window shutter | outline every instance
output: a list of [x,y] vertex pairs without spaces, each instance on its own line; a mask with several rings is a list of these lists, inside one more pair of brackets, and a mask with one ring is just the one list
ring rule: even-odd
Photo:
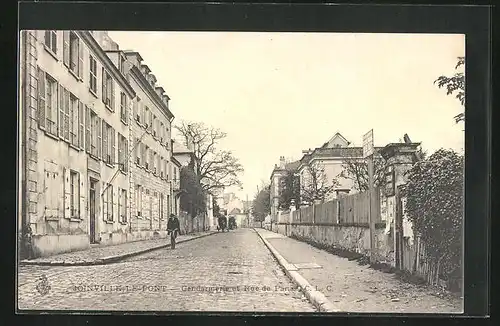
[[125,113],[124,120],[127,124],[128,123],[129,111],[129,103],[128,98],[126,94],[123,94],[124,98],[124,115]]
[[64,216],[62,217],[71,218],[70,205],[70,198],[71,194],[70,187],[70,170],[64,167],[63,170],[64,185],[63,204],[63,208]]
[[108,207],[108,203],[109,185],[105,183],[103,183],[104,188],[103,195],[103,220],[106,221],[107,219]]
[[102,100],[105,104],[106,102],[107,95],[107,91],[106,86],[107,88],[106,81],[106,73],[104,67],[102,69]]
[[129,150],[128,145],[128,141],[124,136],[123,141],[123,147],[122,149],[123,153],[123,157],[124,169],[126,173],[128,170],[129,155],[128,154]]
[[102,137],[101,120],[99,117],[96,117],[96,123],[97,141],[97,155],[100,160],[102,156]]
[[45,86],[46,88],[45,81],[45,72],[38,68],[38,84],[37,82],[38,88],[38,118],[39,126],[41,129],[45,129],[46,123],[46,109]]
[[90,153],[91,147],[91,119],[90,110],[86,105],[85,107],[85,149],[87,153]]
[[64,89],[64,105],[65,103],[64,112],[64,139],[68,142],[70,137],[69,133],[70,117],[69,113],[70,109],[70,95],[68,90]]
[[78,135],[79,142],[79,146],[81,149],[85,149],[84,135],[85,131],[84,116],[84,106],[82,102],[80,101],[78,102],[79,108],[79,137]]
[[114,84],[114,80],[111,80],[110,87],[110,93],[111,91],[110,98],[110,105],[113,112],[115,109],[115,99]]
[[118,191],[117,197],[118,197],[117,203],[118,205],[118,222],[122,222],[122,211],[121,213],[122,207],[122,189],[118,187],[117,191]]
[[59,84],[58,93],[59,97],[58,106],[59,110],[58,127],[58,136],[63,139],[64,134],[63,129],[64,131],[64,119],[65,95],[64,88],[60,85]]
[[85,182],[82,182],[82,179],[80,175],[79,176],[79,191],[80,199],[79,197],[80,203],[79,208],[80,212],[79,216],[81,219],[85,219],[86,215],[87,209],[85,205],[86,200],[85,193],[86,195],[85,187],[84,189]]
[[70,57],[70,31],[63,31],[63,63],[68,67],[69,67]]
[[111,132],[110,131],[111,137],[111,160],[112,164],[115,164],[116,160],[116,149],[115,144],[116,140],[115,130],[112,128],[110,128]]
[[108,129],[104,120],[102,120],[102,148],[103,158],[104,162],[108,163],[108,157],[107,159],[108,153]]
[[148,120],[148,128],[151,133],[152,129],[152,111],[150,110],[147,118]]
[[79,51],[78,55],[79,59],[78,64],[78,74],[79,78],[83,79],[84,61],[84,48],[83,41],[80,39],[79,38],[78,45],[78,51]]

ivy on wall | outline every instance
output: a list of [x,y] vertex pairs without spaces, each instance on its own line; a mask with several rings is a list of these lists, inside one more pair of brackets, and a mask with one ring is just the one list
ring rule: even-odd
[[464,157],[451,150],[440,149],[427,158],[414,165],[407,173],[408,181],[403,194],[407,197],[406,208],[409,219],[417,236],[425,243],[426,253],[425,257],[435,269],[436,273],[447,280],[456,279],[461,279],[462,243],[462,233],[464,189]]

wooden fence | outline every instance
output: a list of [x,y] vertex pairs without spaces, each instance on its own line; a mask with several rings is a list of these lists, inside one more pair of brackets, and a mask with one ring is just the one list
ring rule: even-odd
[[[281,224],[291,223],[294,224],[369,224],[370,197],[368,192],[364,192],[346,196],[323,203],[317,204],[310,206],[300,208],[299,210],[282,212],[277,222]],[[373,198],[374,208],[373,217],[376,223],[381,221],[381,214],[380,193],[379,188],[375,188]]]
[[[370,199],[369,191],[345,196],[339,199],[340,205],[339,204],[340,215],[340,223],[352,224],[363,223],[369,223]],[[377,222],[381,221],[380,196],[380,192],[378,188],[376,188],[373,193],[374,210],[372,214],[373,219]]]

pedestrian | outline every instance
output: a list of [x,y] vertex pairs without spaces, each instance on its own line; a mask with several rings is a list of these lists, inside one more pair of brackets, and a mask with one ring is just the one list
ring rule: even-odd
[[167,224],[167,229],[168,235],[171,235],[171,248],[174,249],[175,247],[175,240],[180,230],[180,223],[178,217],[174,214],[172,213],[169,218]]

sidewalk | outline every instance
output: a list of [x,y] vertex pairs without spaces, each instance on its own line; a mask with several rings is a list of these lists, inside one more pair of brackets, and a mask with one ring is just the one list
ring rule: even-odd
[[[169,238],[162,238],[160,239],[137,241],[114,245],[104,246],[99,246],[84,250],[54,255],[47,257],[43,257],[30,260],[21,260],[20,265],[46,265],[71,266],[102,265],[118,261],[122,259],[165,247],[170,247],[170,242]],[[204,237],[216,233],[213,231],[207,231],[186,235],[180,235],[177,239],[177,244]]]
[[302,282],[314,290],[307,297],[313,296],[312,301],[327,297],[326,307],[335,307],[327,311],[379,313],[462,313],[462,300],[448,295],[438,294],[436,290],[429,287],[409,284],[399,280],[392,274],[388,274],[340,257],[314,247],[310,245],[264,229],[256,228],[255,230],[270,249],[291,278],[299,278],[294,282],[299,283],[302,277]]

